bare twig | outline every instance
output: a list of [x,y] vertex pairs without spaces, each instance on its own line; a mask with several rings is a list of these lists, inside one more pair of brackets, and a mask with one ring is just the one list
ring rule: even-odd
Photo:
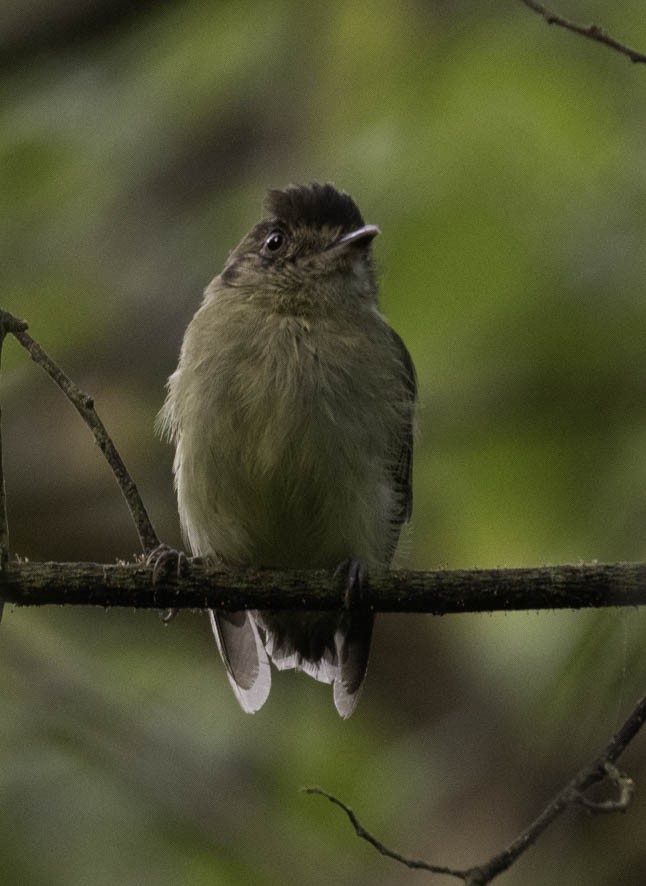
[[[0,572],[6,568],[9,558],[9,536],[6,506],[6,489],[4,477],[4,466],[2,448],[2,438],[0,429]],[[26,324],[18,320],[0,315],[0,365],[1,363],[2,349],[7,332],[25,331]],[[0,621],[3,614],[4,600],[0,599]],[[0,411],[0,424],[1,422],[1,409]]]
[[[516,838],[505,850],[474,870],[481,871],[484,877],[474,883],[489,883],[496,876],[509,868],[556,818],[572,805],[581,804],[591,811],[606,812],[625,811],[632,796],[632,781],[618,772],[614,765],[644,724],[646,720],[646,695],[635,706],[622,726],[598,756],[561,790],[527,829]],[[607,779],[620,790],[619,800],[599,803],[585,799],[585,793],[593,786]]]
[[[0,576],[0,595],[19,606],[58,605],[97,605],[115,607],[190,609],[212,608],[233,611],[246,609],[330,611],[344,605],[344,585],[331,570],[231,570],[190,560],[180,576],[175,569],[161,574],[153,585],[152,568],[144,562],[115,565],[87,563],[38,563],[10,561]],[[478,612],[569,609],[646,605],[646,563],[617,563],[519,569],[374,572],[368,575],[368,603],[374,612],[399,612],[440,614]]]
[[[2,452],[2,437],[0,431],[0,569],[4,569],[9,559],[9,545],[8,524],[6,506],[6,492]],[[6,318],[0,313],[0,366],[1,364],[2,350],[7,332],[25,331],[26,324],[8,316]]]
[[103,453],[110,466],[125,499],[136,527],[143,552],[148,554],[159,545],[159,540],[135,485],[105,427],[96,412],[92,397],[82,392],[53,361],[26,331],[28,327],[26,323],[14,317],[6,311],[0,310],[0,326],[6,332],[10,332],[29,353],[32,359],[42,367],[69,399],[93,434],[95,441]]
[[608,46],[626,56],[634,63],[646,63],[646,55],[630,48],[610,36],[601,28],[594,24],[587,26],[581,25],[566,19],[562,16],[548,9],[542,4],[533,0],[520,0],[526,6],[538,14],[550,25],[554,24],[567,30]]
[[[417,859],[408,858],[387,847],[364,828],[353,811],[344,803],[334,796],[318,788],[304,788],[305,793],[321,795],[343,810],[348,817],[357,836],[367,841],[382,854],[406,866],[460,879],[468,886],[484,886],[508,869],[537,839],[550,824],[569,807],[578,804],[593,812],[624,812],[631,801],[633,790],[632,780],[618,772],[615,763],[646,722],[646,695],[635,706],[620,729],[597,757],[561,790],[527,829],[520,834],[507,848],[483,864],[466,869],[459,869],[433,864]],[[586,790],[606,780],[620,792],[617,799],[596,802],[585,797]]]
[[394,850],[388,848],[371,834],[361,825],[352,809],[336,797],[320,788],[314,787],[301,788],[305,794],[323,796],[346,813],[354,829],[357,836],[371,844],[378,852],[410,868],[426,870],[432,873],[441,874],[462,878],[464,872],[444,866],[431,864],[423,860],[409,858]]

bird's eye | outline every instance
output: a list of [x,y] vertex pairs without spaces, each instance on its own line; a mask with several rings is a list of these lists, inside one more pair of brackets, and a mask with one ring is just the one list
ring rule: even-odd
[[281,230],[274,230],[266,238],[263,245],[263,250],[267,253],[276,253],[282,249],[286,241],[286,236]]

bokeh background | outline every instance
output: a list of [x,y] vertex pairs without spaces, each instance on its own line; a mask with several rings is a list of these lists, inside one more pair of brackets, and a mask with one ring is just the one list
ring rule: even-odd
[[[171,449],[154,435],[153,423],[186,326],[208,281],[259,214],[264,190],[293,182],[329,179],[354,195],[366,218],[384,231],[376,244],[384,311],[408,344],[418,368],[421,398],[413,522],[399,560],[412,568],[506,566],[646,559],[646,69],[594,43],[547,26],[519,2],[234,2],[130,3],[123,0],[4,0],[0,14],[0,197],[3,219],[0,305],[29,321],[31,333],[94,399],[144,498],[161,538],[180,544],[171,479]],[[458,867],[481,862],[508,843],[572,775],[602,747],[646,685],[646,624],[641,612],[379,617],[365,696],[350,722],[337,719],[329,689],[295,673],[279,675],[265,709],[251,718],[238,710],[203,616],[185,613],[164,629],[154,612],[7,608],[0,632],[0,869],[5,884],[202,886],[206,884],[400,884],[450,881],[401,868],[356,839],[341,812],[298,788],[317,784],[345,799],[380,839],[410,855]],[[1,396],[12,553],[33,559],[114,561],[137,553],[137,538],[111,474],[73,409],[15,343],[8,340],[3,357]],[[638,783],[628,815],[592,818],[579,811],[568,812],[503,879],[506,884],[640,884],[646,881],[646,736],[640,736],[621,762]],[[559,10],[646,51],[644,0],[560,0]]]

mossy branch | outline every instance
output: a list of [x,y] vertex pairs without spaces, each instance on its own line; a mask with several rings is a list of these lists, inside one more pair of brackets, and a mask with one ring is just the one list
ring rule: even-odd
[[[190,560],[180,577],[171,569],[152,584],[152,570],[143,560],[132,564],[58,563],[9,562],[0,574],[0,597],[16,605],[95,605],[112,607],[193,609],[212,608],[234,611],[244,609],[332,610],[343,606],[345,589],[341,578],[326,570],[226,570]],[[646,605],[646,564],[640,563],[592,564],[489,570],[444,570],[421,572],[406,571],[374,572],[368,576],[368,602],[373,611],[442,614],[456,613],[628,606]]]

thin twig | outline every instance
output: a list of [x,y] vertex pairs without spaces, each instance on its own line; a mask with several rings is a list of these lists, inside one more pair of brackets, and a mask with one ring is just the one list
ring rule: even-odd
[[[561,814],[568,808],[578,804],[593,812],[610,812],[625,811],[633,795],[633,781],[617,770],[615,763],[642,727],[646,719],[646,695],[635,706],[622,726],[598,756],[561,790],[527,829],[522,832],[507,848],[484,863],[464,870],[433,864],[422,860],[408,858],[387,847],[364,828],[353,811],[339,799],[319,788],[304,788],[305,793],[321,795],[343,810],[348,817],[357,836],[367,841],[382,854],[408,867],[427,870],[433,873],[449,875],[462,880],[468,886],[484,886],[510,867],[528,848],[534,844],[541,833]],[[618,799],[596,802],[585,797],[585,791],[606,780],[619,791]]]
[[304,793],[311,795],[319,795],[326,798],[332,803],[344,811],[351,822],[357,836],[371,844],[380,853],[410,868],[426,870],[432,873],[448,875],[456,877],[463,878],[463,872],[444,866],[431,864],[423,860],[405,857],[400,853],[387,847],[362,827],[352,809],[336,797],[318,787],[301,788]]
[[[0,428],[0,572],[6,568],[9,558],[9,539],[8,522],[6,506],[6,488],[4,476],[4,467],[2,447],[2,437]],[[26,324],[13,318],[0,316],[0,366],[3,346],[7,332],[24,331]],[[0,599],[0,619],[1,621],[4,605],[4,600]],[[1,409],[0,411],[0,425],[1,423]]]
[[580,803],[586,792],[593,786],[607,779],[620,788],[620,803],[614,802],[614,809],[609,805],[603,810],[591,801],[583,803],[588,809],[598,811],[624,811],[632,795],[630,780],[618,773],[614,765],[644,724],[646,720],[646,695],[635,706],[622,726],[598,756],[561,790],[525,831],[521,834],[502,852],[483,865],[478,866],[478,870],[483,872],[484,878],[479,882],[488,883],[496,876],[510,867],[516,859],[535,843],[540,834],[561,814],[569,807]]
[[[0,569],[4,569],[9,559],[9,541],[8,524],[6,506],[6,492],[2,452],[2,437],[0,432]],[[0,364],[1,366],[2,350],[6,334],[10,332],[23,331],[27,325],[13,318],[6,317],[0,314]]]
[[82,392],[44,351],[41,347],[27,332],[27,324],[0,309],[0,325],[6,332],[10,332],[29,353],[32,359],[44,369],[50,377],[66,395],[91,431],[97,444],[108,462],[125,499],[136,527],[143,551],[146,555],[159,546],[159,540],[135,485],[105,427],[96,412],[92,397]]
[[549,25],[553,24],[607,46],[626,56],[634,63],[646,63],[646,55],[630,48],[610,36],[601,28],[594,24],[586,26],[568,20],[559,14],[548,9],[542,4],[533,0],[520,0],[526,6],[541,16]]

